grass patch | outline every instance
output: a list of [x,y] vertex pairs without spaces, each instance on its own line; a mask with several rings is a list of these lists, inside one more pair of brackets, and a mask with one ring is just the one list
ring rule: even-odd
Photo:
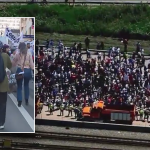
[[107,5],[93,6],[95,7],[89,6],[76,6],[74,7],[66,5],[55,5],[41,6],[34,4],[36,5],[9,5],[4,7],[0,9],[0,13],[1,17],[18,17],[18,15],[21,17],[31,17],[36,16],[36,32],[43,32],[54,33],[54,32],[62,34],[83,35],[88,35],[99,36],[99,35],[107,37],[123,37],[133,39],[142,39],[149,40],[150,36],[150,9],[149,5],[145,4],[129,5]]
[[[72,46],[74,42],[79,42],[81,41],[83,45],[83,48],[85,48],[84,42],[86,35],[76,35],[60,34],[56,33],[52,34],[48,33],[37,33],[36,31],[36,38],[38,38],[39,39],[41,44],[47,39],[53,39],[56,45],[57,45],[58,41],[58,40],[62,40],[65,45],[69,47],[70,46]],[[120,41],[119,42],[117,38],[106,37],[98,36],[89,36],[91,35],[87,36],[90,38],[91,44],[90,42],[90,47],[91,49],[95,49],[96,47],[97,42],[103,41],[105,45],[105,49],[107,49],[111,46],[117,46],[121,48],[122,51],[123,49],[123,45]],[[150,45],[149,41],[139,40],[138,41],[140,42],[142,46],[145,50],[145,53],[150,54]],[[128,51],[130,52],[135,51],[135,45],[137,41],[137,40],[129,40],[128,47]]]
[[51,38],[55,40],[62,39],[66,46],[72,46],[73,42],[77,42],[81,41],[83,44],[85,36],[83,35],[89,35],[90,39],[91,39],[90,48],[95,49],[97,41],[103,41],[105,44],[105,50],[111,46],[117,46],[123,49],[123,45],[116,38],[129,38],[129,43],[128,50],[131,51],[135,50],[135,44],[138,38],[146,52],[149,53],[150,45],[149,46],[150,32],[150,9],[149,5],[145,4],[129,5],[107,5],[93,6],[95,7],[89,6],[76,6],[74,7],[66,5],[55,5],[41,6],[34,4],[31,5],[12,5],[0,6],[0,16],[3,17],[36,17],[36,21],[35,25],[36,29],[36,37],[40,39],[40,40],[44,40],[48,38]]

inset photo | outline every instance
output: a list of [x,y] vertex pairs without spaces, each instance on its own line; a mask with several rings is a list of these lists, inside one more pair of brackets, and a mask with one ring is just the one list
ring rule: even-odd
[[19,133],[35,133],[35,119],[34,86],[34,41],[35,31],[34,24],[35,18],[33,17],[28,18],[14,17],[0,17],[0,132]]

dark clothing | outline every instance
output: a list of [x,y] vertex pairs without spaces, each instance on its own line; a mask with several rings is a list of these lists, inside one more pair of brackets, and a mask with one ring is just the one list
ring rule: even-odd
[[6,112],[7,96],[7,92],[0,92],[0,126],[3,126],[5,122]]

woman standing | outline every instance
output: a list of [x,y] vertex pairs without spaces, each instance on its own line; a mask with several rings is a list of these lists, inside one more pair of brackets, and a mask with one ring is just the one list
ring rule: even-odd
[[12,62],[14,66],[17,65],[17,67],[18,67],[16,72],[17,74],[21,72],[24,72],[24,76],[23,79],[21,79],[17,80],[17,93],[18,107],[21,107],[22,101],[22,84],[24,79],[24,87],[25,99],[26,105],[28,105],[29,95],[29,82],[32,77],[31,71],[35,68],[34,67],[32,56],[30,52],[29,52],[25,43],[23,41],[21,44],[20,42],[18,49],[19,47],[19,50],[17,54],[15,56]]
[[[4,80],[0,82],[0,129],[4,129],[5,118],[6,116],[6,111],[7,97],[7,93],[9,90],[9,85],[7,75],[5,74]],[[4,51],[3,53],[3,44],[0,40],[0,67],[1,65],[0,69],[1,73],[3,72],[1,71],[5,71],[1,69],[5,69],[6,71],[6,68],[11,69],[12,65],[11,61],[8,55],[8,53],[7,55]]]

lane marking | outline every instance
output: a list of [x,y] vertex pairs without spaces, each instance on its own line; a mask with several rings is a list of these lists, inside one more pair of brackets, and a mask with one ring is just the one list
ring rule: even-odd
[[18,109],[24,118],[27,122],[29,126],[30,126],[33,131],[34,132],[28,132],[31,133],[35,133],[35,123],[33,122],[35,122],[33,118],[32,120],[32,118],[23,106],[23,105],[20,107],[18,107],[18,105],[16,97],[11,93],[12,94],[8,94],[11,99]]

